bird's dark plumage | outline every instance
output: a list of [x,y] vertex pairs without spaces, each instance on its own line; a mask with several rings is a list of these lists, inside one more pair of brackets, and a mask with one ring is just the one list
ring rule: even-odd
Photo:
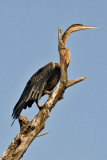
[[58,82],[60,78],[60,69],[59,65],[52,62],[49,63],[37,71],[31,78],[26,85],[26,86],[19,100],[15,106],[13,110],[13,114],[12,115],[13,119],[17,119],[19,116],[22,110],[22,109],[26,109],[27,105],[29,107],[31,107],[33,103],[38,101],[41,97],[42,96],[45,94],[44,91],[49,91],[53,90],[53,89],[56,85]]

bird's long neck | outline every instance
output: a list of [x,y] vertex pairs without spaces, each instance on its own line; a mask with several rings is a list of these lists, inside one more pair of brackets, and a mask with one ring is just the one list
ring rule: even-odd
[[[62,37],[62,39],[65,46],[66,42],[66,41],[69,35],[73,32],[78,31],[86,28],[82,28],[85,27],[81,24],[74,24],[70,26],[64,33]],[[68,67],[70,60],[70,58],[71,54],[69,49],[65,48],[66,52],[66,53],[65,59]]]
[[66,52],[65,50],[66,54],[65,58],[67,58],[65,60],[67,64],[67,67],[69,65],[71,54],[69,49],[65,48]]
[[[65,48],[65,61],[68,67],[70,60],[71,54],[69,49]],[[60,67],[60,62],[58,64]]]
[[76,27],[77,25],[78,24],[74,24],[70,26],[64,33],[62,38],[63,40],[64,45],[65,44],[68,37],[72,32],[79,31],[81,29]]
[[[62,37],[62,39],[65,46],[66,42],[66,41],[69,35],[73,32],[82,30],[87,29],[95,29],[99,27],[93,27],[87,26],[80,24],[74,24],[70,26],[64,33]],[[69,65],[70,59],[70,54],[71,56],[70,51],[70,50],[66,48],[65,47],[66,51],[66,57],[65,55],[67,65]]]

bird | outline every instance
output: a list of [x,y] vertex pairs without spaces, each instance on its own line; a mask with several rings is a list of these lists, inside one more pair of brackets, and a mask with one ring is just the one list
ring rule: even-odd
[[[21,113],[22,110],[28,108],[26,107],[31,107],[34,102],[36,102],[37,105],[40,110],[43,107],[38,102],[40,98],[46,94],[47,94],[51,93],[58,83],[60,79],[61,75],[61,73],[60,62],[56,63],[52,62],[49,62],[48,64],[38,70],[30,79],[27,83],[24,90],[21,95],[13,110],[12,116],[13,118],[12,126],[16,118],[18,118]],[[62,39],[65,46],[66,42],[66,41],[69,35],[73,32],[82,30],[86,29],[90,29],[99,28],[97,27],[93,27],[87,26],[80,24],[73,24],[65,31],[62,37]],[[71,54],[69,49],[67,48],[65,48],[66,54],[66,62],[68,67],[70,60],[70,56]]]

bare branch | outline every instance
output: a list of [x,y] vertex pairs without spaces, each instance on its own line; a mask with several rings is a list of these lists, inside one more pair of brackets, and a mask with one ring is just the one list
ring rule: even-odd
[[66,56],[66,51],[65,46],[62,39],[62,33],[60,27],[58,29],[58,37],[59,43],[58,47],[60,56],[60,60],[61,70],[61,77],[60,82],[65,83],[67,82],[67,69],[66,58],[65,54]]
[[67,88],[73,85],[82,81],[86,79],[85,75],[84,77],[79,78],[74,80],[68,80],[67,85],[66,83],[66,88]]
[[47,132],[42,133],[36,136],[38,137],[48,134],[48,130]]

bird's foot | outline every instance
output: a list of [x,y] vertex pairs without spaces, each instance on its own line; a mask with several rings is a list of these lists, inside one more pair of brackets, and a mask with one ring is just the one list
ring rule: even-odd
[[[49,98],[53,92],[54,91],[48,91],[46,90],[42,93],[44,94],[48,94],[49,95],[48,98],[49,100]],[[39,100],[37,100],[35,101],[40,111],[42,109],[44,105],[39,105],[41,104],[37,101]]]
[[40,104],[37,100],[36,103],[40,111],[43,107],[43,105],[40,105]]
[[45,90],[44,93],[44,94],[48,94],[48,101],[49,99],[53,92],[53,91],[54,90],[50,91]]
[[44,94],[48,94],[48,95],[52,94],[53,91],[49,91],[45,90],[44,93]]

